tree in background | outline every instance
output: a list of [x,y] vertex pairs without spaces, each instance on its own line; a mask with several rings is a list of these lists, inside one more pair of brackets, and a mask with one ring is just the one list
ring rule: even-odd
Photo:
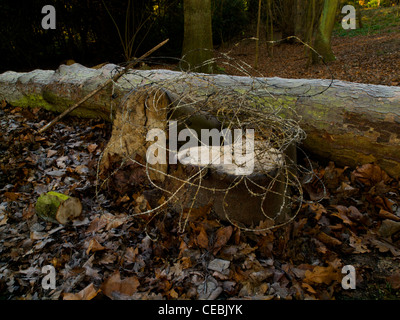
[[[331,48],[331,37],[336,17],[339,0],[275,0],[273,12],[277,25],[281,28],[283,38],[293,35],[296,36],[316,50],[323,58],[325,62],[336,60]],[[312,53],[311,60],[314,64],[320,61],[319,55]]]
[[185,62],[189,64],[189,68],[197,72],[213,73],[213,68],[211,64],[201,65],[206,61],[213,57],[212,25],[211,6],[211,0],[183,0],[184,10],[184,35],[182,55],[184,58]]
[[[325,0],[324,3],[322,13],[320,17],[318,26],[316,32],[314,43],[313,47],[323,58],[325,62],[332,61],[336,59],[334,54],[331,48],[331,37],[335,21],[336,13],[338,6],[340,0]],[[316,54],[312,54],[312,62],[315,63],[319,61],[319,58]]]

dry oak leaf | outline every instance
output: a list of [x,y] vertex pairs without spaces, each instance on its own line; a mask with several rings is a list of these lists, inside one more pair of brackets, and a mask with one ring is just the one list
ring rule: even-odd
[[129,247],[126,251],[124,257],[125,261],[127,264],[131,264],[135,262],[136,260],[136,256],[138,255],[139,251],[139,249],[137,248]]
[[310,211],[314,213],[315,213],[315,218],[318,222],[323,214],[327,214],[327,210],[326,209],[322,204],[318,203],[310,203],[312,204],[307,204]]
[[393,212],[393,206],[395,203],[395,202],[385,197],[377,196],[376,196],[372,199],[371,203],[372,203],[378,208],[382,209],[391,213]]
[[97,144],[89,144],[87,147],[88,151],[91,153],[93,153],[96,149],[98,146]]
[[110,299],[114,299],[114,292],[117,296],[120,294],[130,296],[134,294],[137,290],[140,284],[139,280],[134,276],[126,278],[121,280],[119,271],[116,271],[102,284],[101,289],[105,295],[109,297]]
[[352,172],[351,177],[353,183],[355,179],[356,180],[360,182],[366,186],[373,186],[377,184],[382,181],[385,183],[390,183],[391,179],[387,174],[386,172],[381,169],[378,165],[374,164],[366,164],[359,167],[358,167]]
[[381,252],[387,252],[389,251],[396,257],[400,256],[400,250],[396,247],[390,243],[384,240],[380,240],[372,238],[373,239],[369,239],[369,242]]
[[317,239],[323,243],[327,245],[336,246],[338,246],[342,244],[342,242],[334,237],[333,237],[329,235],[324,232],[320,231],[316,236]]
[[359,237],[358,237],[354,234],[352,234],[349,239],[349,245],[355,249],[354,252],[355,253],[365,253],[370,252],[370,251],[365,243],[363,243],[363,239]]
[[321,284],[323,283],[329,285],[331,282],[336,281],[341,281],[342,277],[338,271],[338,270],[331,266],[325,267],[320,266],[316,266],[312,271],[307,270],[305,274],[304,282],[309,283],[314,283]]
[[379,214],[378,212],[379,217],[386,219],[389,219],[395,221],[400,222],[400,217],[394,214],[383,209],[380,209]]
[[99,288],[97,291],[94,287],[93,283],[90,284],[79,292],[74,294],[72,293],[64,293],[63,296],[63,300],[90,300],[94,298],[100,291]]
[[86,253],[88,256],[90,252],[94,252],[103,250],[106,248],[100,244],[96,239],[91,239],[89,243],[88,247],[86,251]]
[[317,292],[308,284],[303,282],[301,286],[309,292],[313,294],[317,294]]
[[86,229],[86,233],[89,233],[98,231],[103,228],[107,225],[107,222],[105,218],[103,217],[106,215],[102,215],[102,216],[95,217],[90,224],[87,230]]
[[213,254],[216,255],[219,250],[224,246],[226,245],[226,244],[229,240],[231,236],[233,231],[233,227],[231,226],[226,226],[228,227],[223,227],[219,229],[218,230],[216,233],[216,237],[213,248]]
[[23,194],[16,192],[6,192],[5,191],[4,196],[12,201],[14,201],[18,200],[18,198]]
[[333,216],[337,217],[343,221],[343,223],[347,224],[351,226],[354,225],[353,221],[351,221],[347,215],[348,209],[347,207],[340,205],[333,205],[334,208],[338,210],[338,212],[336,213],[332,213],[331,216]]
[[336,168],[334,162],[330,161],[328,166],[325,169],[324,178],[324,182],[325,186],[329,189],[337,188],[340,184],[341,180],[344,179],[343,174],[343,172],[349,167],[340,168]]
[[195,242],[197,245],[198,246],[202,248],[207,249],[209,244],[209,241],[207,233],[203,225],[201,224],[197,225],[197,226],[193,223],[191,223],[192,230],[196,232]]

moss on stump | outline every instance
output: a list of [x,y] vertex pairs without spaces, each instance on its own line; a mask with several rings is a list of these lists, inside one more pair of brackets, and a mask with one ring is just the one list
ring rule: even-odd
[[82,212],[82,206],[80,200],[77,198],[68,196],[61,193],[51,191],[47,193],[40,196],[37,201],[35,206],[36,214],[43,220],[55,223],[65,224],[69,219],[73,219],[79,217]]

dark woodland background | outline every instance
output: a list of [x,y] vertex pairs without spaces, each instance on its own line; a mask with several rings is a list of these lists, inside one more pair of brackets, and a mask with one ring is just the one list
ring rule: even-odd
[[[134,56],[139,56],[166,38],[171,39],[167,45],[158,51],[156,55],[177,57],[181,56],[183,38],[183,0],[136,0],[132,1],[124,0],[103,1],[99,0],[73,0],[69,1],[49,0],[32,0],[28,1],[18,0],[2,0],[0,4],[0,11],[2,15],[0,22],[0,49],[1,55],[0,72],[8,70],[24,71],[36,68],[56,68],[63,60],[72,59],[86,65],[93,65],[107,61],[117,63],[125,61],[117,29],[112,19],[116,22],[123,36],[124,33],[127,9],[131,14],[129,19],[130,31],[135,33],[134,50]],[[214,45],[218,46],[223,41],[227,41],[240,34],[247,28],[257,13],[258,5],[258,0],[232,0],[228,1],[213,1],[213,23]],[[53,5],[56,10],[56,30],[43,30],[40,23],[45,15],[41,13],[43,5]]]

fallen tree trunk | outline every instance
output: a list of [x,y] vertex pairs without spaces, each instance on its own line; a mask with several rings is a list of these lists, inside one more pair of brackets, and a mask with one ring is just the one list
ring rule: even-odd
[[[394,177],[400,177],[400,88],[377,85],[360,84],[341,81],[319,80],[268,78],[256,78],[219,75],[200,75],[205,79],[204,86],[200,80],[196,85],[203,92],[212,92],[213,88],[210,83],[243,91],[251,89],[269,104],[280,104],[283,115],[293,108],[301,118],[300,125],[307,134],[304,144],[305,148],[320,156],[335,161],[337,165],[355,166],[373,161]],[[43,107],[52,111],[61,112],[109,79],[115,71],[116,66],[111,64],[97,70],[84,67],[78,64],[68,66],[63,65],[55,71],[49,70],[37,70],[27,73],[6,72],[0,75],[0,98],[13,105],[25,107]],[[118,82],[118,86],[108,88],[90,99],[71,114],[86,117],[101,117],[108,120],[112,120],[116,107],[135,86],[155,83],[161,86],[167,81],[166,91],[175,78],[184,77],[183,73],[164,70],[150,70],[142,71],[138,70],[124,76]],[[175,92],[187,90],[190,83],[181,82],[173,88]]]

